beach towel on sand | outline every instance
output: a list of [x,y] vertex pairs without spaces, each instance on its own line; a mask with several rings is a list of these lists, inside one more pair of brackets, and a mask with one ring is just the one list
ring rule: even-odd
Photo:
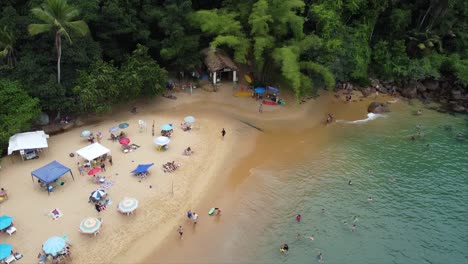
[[56,208],[52,210],[49,214],[49,216],[51,216],[53,220],[55,220],[61,217],[62,215],[63,217],[63,215],[59,209]]

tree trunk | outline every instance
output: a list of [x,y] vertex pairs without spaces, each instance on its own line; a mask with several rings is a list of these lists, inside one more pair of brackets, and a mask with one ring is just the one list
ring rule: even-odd
[[61,76],[61,35],[58,31],[56,34],[56,37],[55,42],[57,53],[57,58],[58,56],[57,63],[57,71],[58,75],[57,76],[58,84],[60,84]]

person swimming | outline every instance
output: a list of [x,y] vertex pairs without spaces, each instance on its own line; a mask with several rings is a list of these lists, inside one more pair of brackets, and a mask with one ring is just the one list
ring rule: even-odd
[[348,185],[352,185],[352,180],[349,180]]
[[285,254],[286,253],[289,251],[289,247],[288,244],[283,244],[280,248],[280,252]]
[[313,235],[309,236],[308,239],[310,239],[312,241],[316,240],[315,239]]
[[370,196],[369,195],[368,201],[373,201],[373,198]]
[[353,224],[351,228],[351,231],[354,232],[355,232],[356,228],[356,224]]

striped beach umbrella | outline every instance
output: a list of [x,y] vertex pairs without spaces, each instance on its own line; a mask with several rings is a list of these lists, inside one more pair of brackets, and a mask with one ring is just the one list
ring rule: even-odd
[[103,197],[107,195],[106,194],[105,190],[101,189],[100,189],[93,191],[91,194],[91,195],[94,199],[99,200]]
[[0,244],[0,260],[2,260],[6,258],[11,255],[11,252],[13,248],[13,246],[9,244]]
[[134,198],[124,198],[119,204],[118,208],[120,212],[124,213],[128,213],[126,214],[133,212],[138,206],[138,200]]
[[66,239],[63,237],[56,236],[49,238],[43,245],[43,249],[44,253],[49,254],[53,256],[55,256],[60,252],[64,250],[66,246]]
[[89,234],[93,234],[97,232],[100,229],[101,225],[101,221],[98,219],[93,217],[89,217],[82,220],[80,226],[80,230],[82,233]]
[[188,116],[184,118],[184,122],[189,123],[193,123],[197,120],[192,116]]

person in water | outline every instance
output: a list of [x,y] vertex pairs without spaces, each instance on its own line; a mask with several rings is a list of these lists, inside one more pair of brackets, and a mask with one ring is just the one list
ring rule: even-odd
[[280,248],[281,253],[285,253],[284,254],[288,252],[289,251],[289,247],[288,244],[283,244]]
[[296,221],[299,222],[301,221],[302,217],[299,213],[296,217]]
[[348,185],[352,185],[352,181],[350,180],[349,179]]
[[373,201],[373,198],[369,196],[368,201]]
[[320,263],[323,262],[323,256],[321,252],[319,250],[317,257],[317,258]]

